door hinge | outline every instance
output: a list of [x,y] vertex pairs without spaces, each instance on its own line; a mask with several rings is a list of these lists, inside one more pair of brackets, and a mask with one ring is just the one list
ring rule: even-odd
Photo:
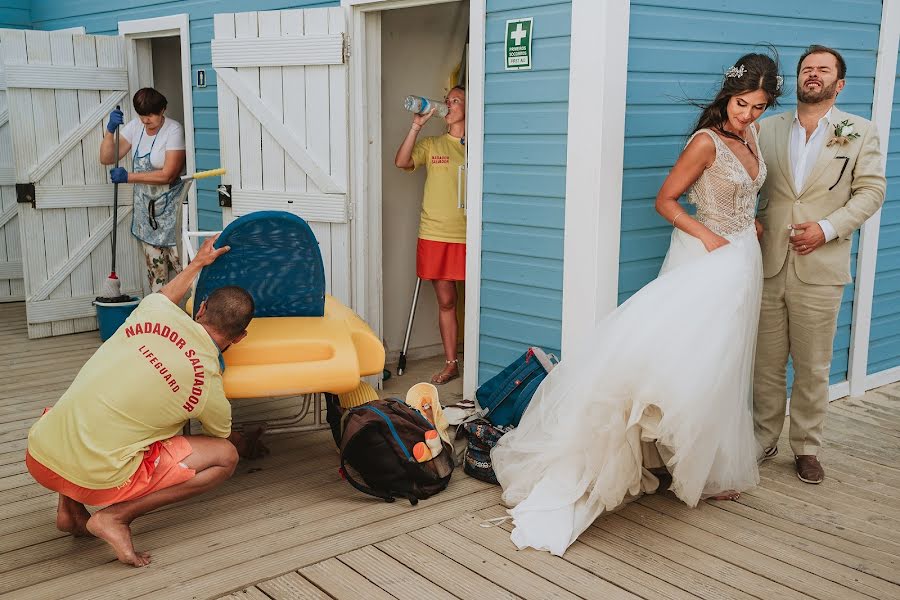
[[347,205],[347,215],[348,221],[352,221],[354,217],[354,215],[353,202],[348,202]]
[[351,45],[350,36],[344,32],[343,37],[344,42],[343,45],[343,62],[348,64],[351,53]]
[[219,207],[232,207],[232,195],[231,197],[232,188],[231,184],[221,184],[217,187]]
[[32,208],[36,208],[36,200],[35,183],[23,183],[25,184],[16,183],[15,186],[16,191],[17,203],[31,203]]

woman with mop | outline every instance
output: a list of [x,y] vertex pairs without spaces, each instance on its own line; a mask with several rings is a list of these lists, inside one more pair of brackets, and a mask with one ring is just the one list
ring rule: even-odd
[[[185,137],[181,124],[165,116],[167,101],[164,95],[152,88],[141,88],[133,96],[133,105],[138,117],[125,125],[122,110],[116,109],[111,112],[100,150],[100,162],[105,165],[111,165],[131,152],[133,156],[133,169],[131,173],[121,166],[110,170],[111,181],[115,184],[132,183],[134,202],[132,216],[132,234],[140,240],[147,268],[147,276],[152,292],[157,292],[168,282],[169,271],[180,272],[181,266],[176,246],[178,237],[177,224],[181,194],[175,189],[185,184],[180,178],[185,164]],[[116,155],[115,131],[121,125],[118,157]]]
[[446,98],[448,111],[444,119],[448,126],[448,132],[441,136],[427,137],[417,141],[418,132],[434,113],[434,109],[424,114],[415,114],[410,130],[396,153],[395,166],[410,171],[425,166],[426,176],[417,245],[417,274],[419,278],[432,281],[439,307],[439,325],[446,361],[445,367],[430,380],[433,384],[442,385],[458,377],[460,373],[457,354],[458,334],[456,281],[465,281],[466,246],[466,216],[459,200],[459,170],[465,163],[465,92],[462,86],[451,88]]

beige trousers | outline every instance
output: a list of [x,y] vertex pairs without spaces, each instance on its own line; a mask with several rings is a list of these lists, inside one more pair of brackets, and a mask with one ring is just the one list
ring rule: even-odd
[[829,377],[837,318],[844,289],[844,285],[815,285],[802,282],[796,275],[793,250],[789,252],[785,265],[777,275],[764,280],[753,384],[754,418],[757,441],[765,448],[775,446],[782,431],[787,404],[786,373],[788,357],[793,360],[794,376],[790,405],[790,444],[795,455],[817,455],[821,445],[828,400]]
[[142,241],[141,245],[145,259],[146,273],[151,290],[154,293],[160,291],[169,280],[170,271],[176,274],[181,272],[182,268],[177,247],[159,247],[153,246]]

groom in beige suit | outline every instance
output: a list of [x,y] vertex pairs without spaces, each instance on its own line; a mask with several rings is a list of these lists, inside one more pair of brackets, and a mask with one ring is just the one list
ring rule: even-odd
[[817,457],[821,444],[828,399],[829,374],[837,319],[845,284],[850,282],[851,235],[882,206],[886,185],[876,129],[872,123],[860,117],[840,111],[833,105],[845,84],[846,63],[837,51],[821,46],[810,46],[797,65],[797,111],[783,113],[761,121],[760,146],[769,173],[760,194],[758,218],[763,227],[762,248],[764,279],[753,388],[755,431],[763,450],[762,459],[774,458],[786,411],[786,365],[790,355],[795,373],[790,402],[790,441],[798,476],[804,482],[816,484],[824,480],[824,471]]

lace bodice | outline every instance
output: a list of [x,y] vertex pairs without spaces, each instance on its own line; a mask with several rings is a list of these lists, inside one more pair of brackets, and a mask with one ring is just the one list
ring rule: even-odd
[[[716,157],[712,165],[706,169],[688,191],[688,201],[697,207],[695,218],[714,232],[723,236],[740,232],[753,225],[755,216],[757,195],[766,177],[767,172],[765,162],[758,158],[759,172],[754,181],[738,158],[722,139],[709,129],[700,129],[690,139],[703,133],[707,134],[713,139],[716,149]],[[755,153],[760,154],[756,127],[751,125]]]

